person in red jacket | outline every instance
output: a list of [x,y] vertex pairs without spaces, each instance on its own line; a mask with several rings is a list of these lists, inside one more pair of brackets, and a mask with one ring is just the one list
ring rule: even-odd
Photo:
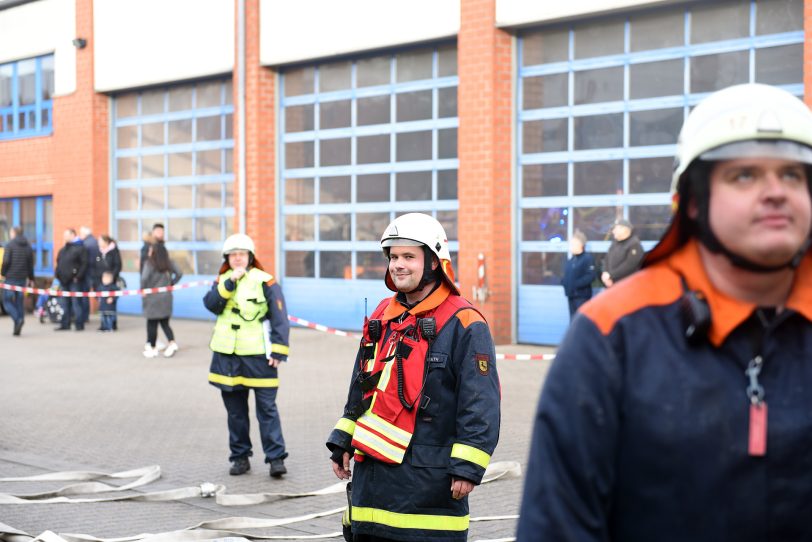
[[812,254],[809,249],[812,230],[812,113],[804,103],[784,90],[760,84],[744,84],[720,90],[699,103],[686,120],[679,137],[673,185],[677,210],[665,235],[644,261],[644,268],[586,303],[574,320],[550,370],[538,406],[517,533],[517,541],[745,541],[812,540],[812,399]]
[[[364,325],[364,335],[353,368],[353,375],[344,413],[327,440],[334,474],[343,480],[353,477],[350,505],[344,519],[346,541],[362,542],[395,540],[412,541],[466,541],[469,520],[467,496],[481,480],[498,441],[500,420],[500,394],[493,341],[487,324],[479,312],[460,296],[454,281],[447,238],[441,224],[428,214],[410,213],[397,218],[385,231],[380,244],[389,263],[385,283],[396,295],[383,300]],[[350,470],[351,457],[355,460],[354,470]]]

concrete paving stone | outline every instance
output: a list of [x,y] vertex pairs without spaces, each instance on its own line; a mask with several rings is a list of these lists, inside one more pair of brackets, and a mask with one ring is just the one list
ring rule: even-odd
[[[172,358],[145,359],[141,354],[145,340],[145,320],[122,315],[117,333],[98,333],[98,316],[93,316],[85,332],[52,332],[52,326],[28,317],[21,337],[11,337],[11,321],[0,317],[0,478],[70,470],[116,472],[154,464],[161,465],[162,478],[132,492],[139,493],[210,483],[225,484],[228,493],[295,492],[311,491],[335,483],[324,442],[343,409],[357,342],[351,339],[300,328],[292,329],[290,362],[281,368],[278,400],[289,457],[286,462],[290,473],[280,481],[269,478],[255,422],[251,425],[255,451],[250,474],[236,477],[228,476],[228,437],[225,411],[217,389],[208,384],[210,321],[172,320],[180,351]],[[222,507],[210,499],[198,498],[172,502],[128,502],[71,504],[0,505],[0,521],[35,535],[47,530],[112,537],[185,528],[205,520],[236,516],[279,518],[338,508],[346,503],[343,494],[299,499],[282,499],[258,506]],[[534,411],[549,361],[504,361],[498,364],[502,387],[502,432],[493,461],[516,460],[525,465]],[[517,514],[523,480],[502,480],[476,488],[470,500],[472,517]],[[339,514],[282,527],[258,530],[259,534],[301,535],[340,531]],[[469,540],[513,536],[515,519],[471,524]],[[0,482],[0,493],[28,493],[54,490],[73,482]],[[502,353],[549,353],[549,349],[525,345],[507,345],[496,348]],[[112,485],[121,485],[132,480],[103,480]]]

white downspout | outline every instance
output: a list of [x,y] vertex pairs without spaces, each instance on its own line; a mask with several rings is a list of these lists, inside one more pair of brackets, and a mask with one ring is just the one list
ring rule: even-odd
[[246,98],[246,47],[245,24],[245,0],[237,0],[238,11],[237,16],[237,78],[238,136],[239,140],[238,159],[239,227],[239,233],[246,233],[246,221],[247,217],[246,202],[246,108],[245,102]]

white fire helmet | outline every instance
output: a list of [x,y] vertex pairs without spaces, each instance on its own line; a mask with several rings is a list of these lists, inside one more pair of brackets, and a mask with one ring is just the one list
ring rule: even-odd
[[253,254],[255,251],[255,246],[253,240],[248,235],[241,233],[236,233],[231,235],[225,240],[222,251],[223,256],[227,256],[233,252],[240,251],[246,251]]
[[732,86],[715,92],[700,102],[687,117],[678,137],[676,158],[671,187],[674,214],[668,229],[660,241],[647,256],[644,265],[649,265],[663,258],[678,248],[682,238],[678,207],[682,196],[686,193],[690,166],[699,159],[708,162],[741,158],[776,158],[812,164],[812,111],[798,98],[786,91],[769,85],[752,83]]
[[[396,218],[386,229],[381,239],[381,247],[387,257],[388,248],[396,246],[426,246],[438,259],[442,277],[454,293],[459,295],[459,291],[455,284],[454,272],[451,263],[451,259],[447,237],[443,227],[436,219],[429,215],[421,213],[409,213]],[[388,272],[385,277],[385,283],[390,290],[397,291]],[[429,266],[431,262],[426,262]]]

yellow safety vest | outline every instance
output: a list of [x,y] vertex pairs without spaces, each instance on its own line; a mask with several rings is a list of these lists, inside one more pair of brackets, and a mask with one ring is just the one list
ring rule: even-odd
[[268,311],[268,304],[263,291],[263,284],[272,279],[272,275],[253,267],[236,284],[236,289],[230,293],[225,287],[225,281],[233,274],[230,269],[219,277],[218,290],[221,296],[227,299],[226,306],[216,321],[210,345],[213,351],[225,354],[248,355],[265,355],[265,340],[263,334],[262,320]]

